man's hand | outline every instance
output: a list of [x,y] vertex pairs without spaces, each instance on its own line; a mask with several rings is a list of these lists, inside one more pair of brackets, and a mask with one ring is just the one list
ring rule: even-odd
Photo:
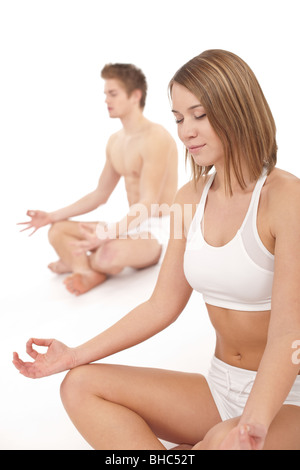
[[[76,255],[80,255],[89,251],[93,251],[100,247],[104,243],[108,240],[106,235],[105,228],[106,224],[102,223],[96,224],[84,223],[80,223],[79,228],[80,226],[80,231],[83,238],[82,240],[74,241],[70,243],[75,248],[73,252]],[[103,231],[103,236],[99,238],[99,226],[102,233]],[[103,227],[103,230],[100,228]]]
[[[62,343],[54,339],[38,339],[30,338],[26,345],[26,351],[29,356],[34,359],[34,362],[23,362],[15,351],[13,354],[13,364],[19,371],[23,375],[29,378],[40,378],[55,374],[75,367],[75,354],[73,350]],[[33,344],[49,348],[45,354],[41,354],[34,350],[32,346]]]
[[21,232],[25,231],[32,228],[34,229],[30,236],[34,234],[38,229],[51,223],[52,223],[52,221],[49,213],[43,211],[33,210],[28,210],[26,215],[32,218],[30,220],[26,222],[19,223],[16,225],[27,225]]

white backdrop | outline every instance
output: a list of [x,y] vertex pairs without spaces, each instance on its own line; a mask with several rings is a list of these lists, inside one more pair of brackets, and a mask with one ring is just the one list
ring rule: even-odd
[[[51,210],[73,201],[95,186],[104,161],[104,151],[108,136],[120,126],[118,121],[109,119],[104,102],[103,83],[100,77],[100,70],[106,62],[131,62],[141,67],[148,79],[149,91],[145,113],[147,117],[163,124],[175,137],[176,133],[167,95],[167,83],[176,70],[189,59],[208,48],[223,48],[237,53],[248,62],[258,77],[275,117],[278,129],[279,166],[299,174],[298,128],[299,124],[299,37],[297,0],[256,0],[250,1],[154,0],[148,3],[136,0],[105,2],[98,0],[1,0],[0,11],[1,74],[0,78],[1,118],[1,159],[4,165],[1,175],[1,199],[4,203],[5,220],[21,220],[28,206]],[[179,182],[185,182],[187,176],[182,163]],[[183,158],[182,147],[179,143],[180,154]]]
[[[148,118],[165,126],[177,140],[180,158],[180,185],[190,177],[184,166],[184,151],[177,138],[167,94],[167,85],[174,72],[185,62],[206,49],[215,48],[227,49],[240,55],[254,70],[272,109],[278,129],[278,166],[300,177],[299,129],[300,94],[298,0],[184,0],[138,0],[21,0],[0,0],[0,140],[1,170],[0,179],[1,213],[1,265],[0,360],[2,372],[0,379],[0,448],[59,448],[54,432],[49,438],[49,421],[39,413],[37,390],[45,385],[29,385],[30,381],[20,378],[10,364],[12,349],[23,348],[27,337],[35,334],[54,335],[59,332],[61,339],[83,340],[78,333],[74,337],[70,333],[68,316],[59,326],[51,324],[51,313],[47,308],[56,297],[55,309],[73,307],[77,312],[87,304],[66,300],[57,282],[45,274],[44,264],[52,260],[53,253],[47,243],[47,234],[44,228],[29,240],[26,234],[19,234],[15,223],[24,220],[26,209],[53,210],[74,201],[95,187],[104,162],[106,142],[110,134],[121,126],[118,121],[109,119],[105,105],[100,70],[106,62],[130,62],[140,67],[147,77],[149,90],[145,114]],[[122,184],[110,201],[109,210],[101,209],[96,213],[103,219],[107,214],[116,218],[127,209]],[[30,415],[40,424],[26,439],[20,429]],[[64,444],[68,448],[85,447],[72,435]],[[20,386],[26,398],[13,419]],[[84,320],[78,312],[77,326],[82,332]],[[154,281],[144,274],[144,280],[152,285]],[[45,432],[46,436],[42,443],[39,439]]]

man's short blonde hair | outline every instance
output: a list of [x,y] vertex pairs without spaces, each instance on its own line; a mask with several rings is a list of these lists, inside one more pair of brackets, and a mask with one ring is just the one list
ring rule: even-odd
[[142,92],[140,103],[140,107],[143,109],[145,107],[147,91],[147,85],[146,78],[142,71],[134,65],[130,64],[114,63],[116,64],[106,64],[101,72],[101,77],[104,79],[116,79],[120,81],[124,87],[129,97],[132,93],[132,92],[138,89]]

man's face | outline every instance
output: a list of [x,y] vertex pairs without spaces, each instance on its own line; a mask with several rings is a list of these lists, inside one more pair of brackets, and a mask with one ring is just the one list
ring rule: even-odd
[[132,102],[131,97],[129,97],[124,87],[121,82],[116,79],[105,79],[104,93],[106,97],[105,102],[107,106],[108,111],[111,118],[122,118],[131,111],[133,105]]

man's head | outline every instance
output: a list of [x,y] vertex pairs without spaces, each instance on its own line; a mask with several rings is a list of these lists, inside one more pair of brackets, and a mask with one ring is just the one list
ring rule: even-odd
[[106,81],[105,91],[107,98],[107,102],[110,114],[113,110],[110,106],[109,98],[116,98],[125,92],[128,98],[133,98],[138,104],[141,109],[144,109],[146,100],[147,90],[147,84],[145,76],[141,70],[131,64],[121,64],[117,63],[115,64],[109,64],[105,65],[101,72],[101,77]]

